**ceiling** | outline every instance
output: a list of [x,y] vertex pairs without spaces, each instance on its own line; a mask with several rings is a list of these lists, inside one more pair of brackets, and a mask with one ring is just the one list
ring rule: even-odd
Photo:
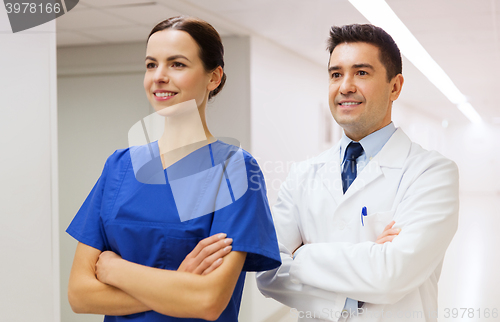
[[[207,20],[223,35],[257,35],[268,39],[325,68],[328,58],[325,45],[330,25],[369,22],[346,0],[123,0],[80,0],[75,8],[56,20],[58,46],[91,45],[143,41],[156,23],[168,17],[181,14],[195,16]],[[500,0],[385,0],[440,66],[441,66],[486,122],[495,126],[500,126],[500,107],[493,94],[500,90]],[[405,86],[399,101],[438,119],[460,124],[469,122],[411,63],[404,59]]]

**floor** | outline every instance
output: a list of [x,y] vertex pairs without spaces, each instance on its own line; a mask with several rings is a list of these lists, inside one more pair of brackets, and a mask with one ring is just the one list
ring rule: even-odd
[[[500,224],[500,194],[461,194],[459,228],[447,252],[439,284],[440,296],[439,294],[440,321],[452,322],[457,321],[500,321],[500,276],[499,272],[500,264],[500,236],[499,232]],[[498,313],[494,316],[493,309]]]

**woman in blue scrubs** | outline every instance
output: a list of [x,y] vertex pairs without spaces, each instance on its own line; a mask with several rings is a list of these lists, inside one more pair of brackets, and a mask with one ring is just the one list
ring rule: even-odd
[[218,34],[212,26],[202,20],[185,17],[176,17],[165,20],[154,27],[148,38],[144,84],[147,97],[165,123],[163,134],[158,141],[117,151],[107,159],[102,174],[67,230],[78,242],[69,282],[68,297],[73,310],[78,313],[106,314],[105,321],[237,321],[245,275],[245,271],[258,271],[274,269],[281,264],[276,236],[268,204],[263,174],[254,158],[244,150],[215,139],[206,125],[205,112],[207,101],[221,90],[225,81],[222,43]]

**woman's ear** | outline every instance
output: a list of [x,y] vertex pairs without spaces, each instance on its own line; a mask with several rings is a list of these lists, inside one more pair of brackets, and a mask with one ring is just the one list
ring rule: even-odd
[[207,88],[209,91],[213,91],[214,90],[218,87],[221,82],[223,74],[224,73],[222,68],[223,67],[219,66],[217,68],[213,70],[210,74],[210,79]]

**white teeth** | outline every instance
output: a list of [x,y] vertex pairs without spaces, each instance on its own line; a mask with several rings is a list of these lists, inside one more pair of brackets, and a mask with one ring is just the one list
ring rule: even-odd
[[341,103],[339,104],[345,106],[358,105],[362,103],[358,102],[343,102],[345,103]]
[[153,94],[157,97],[166,97],[173,96],[177,93],[169,92],[157,92],[159,93],[155,93]]

